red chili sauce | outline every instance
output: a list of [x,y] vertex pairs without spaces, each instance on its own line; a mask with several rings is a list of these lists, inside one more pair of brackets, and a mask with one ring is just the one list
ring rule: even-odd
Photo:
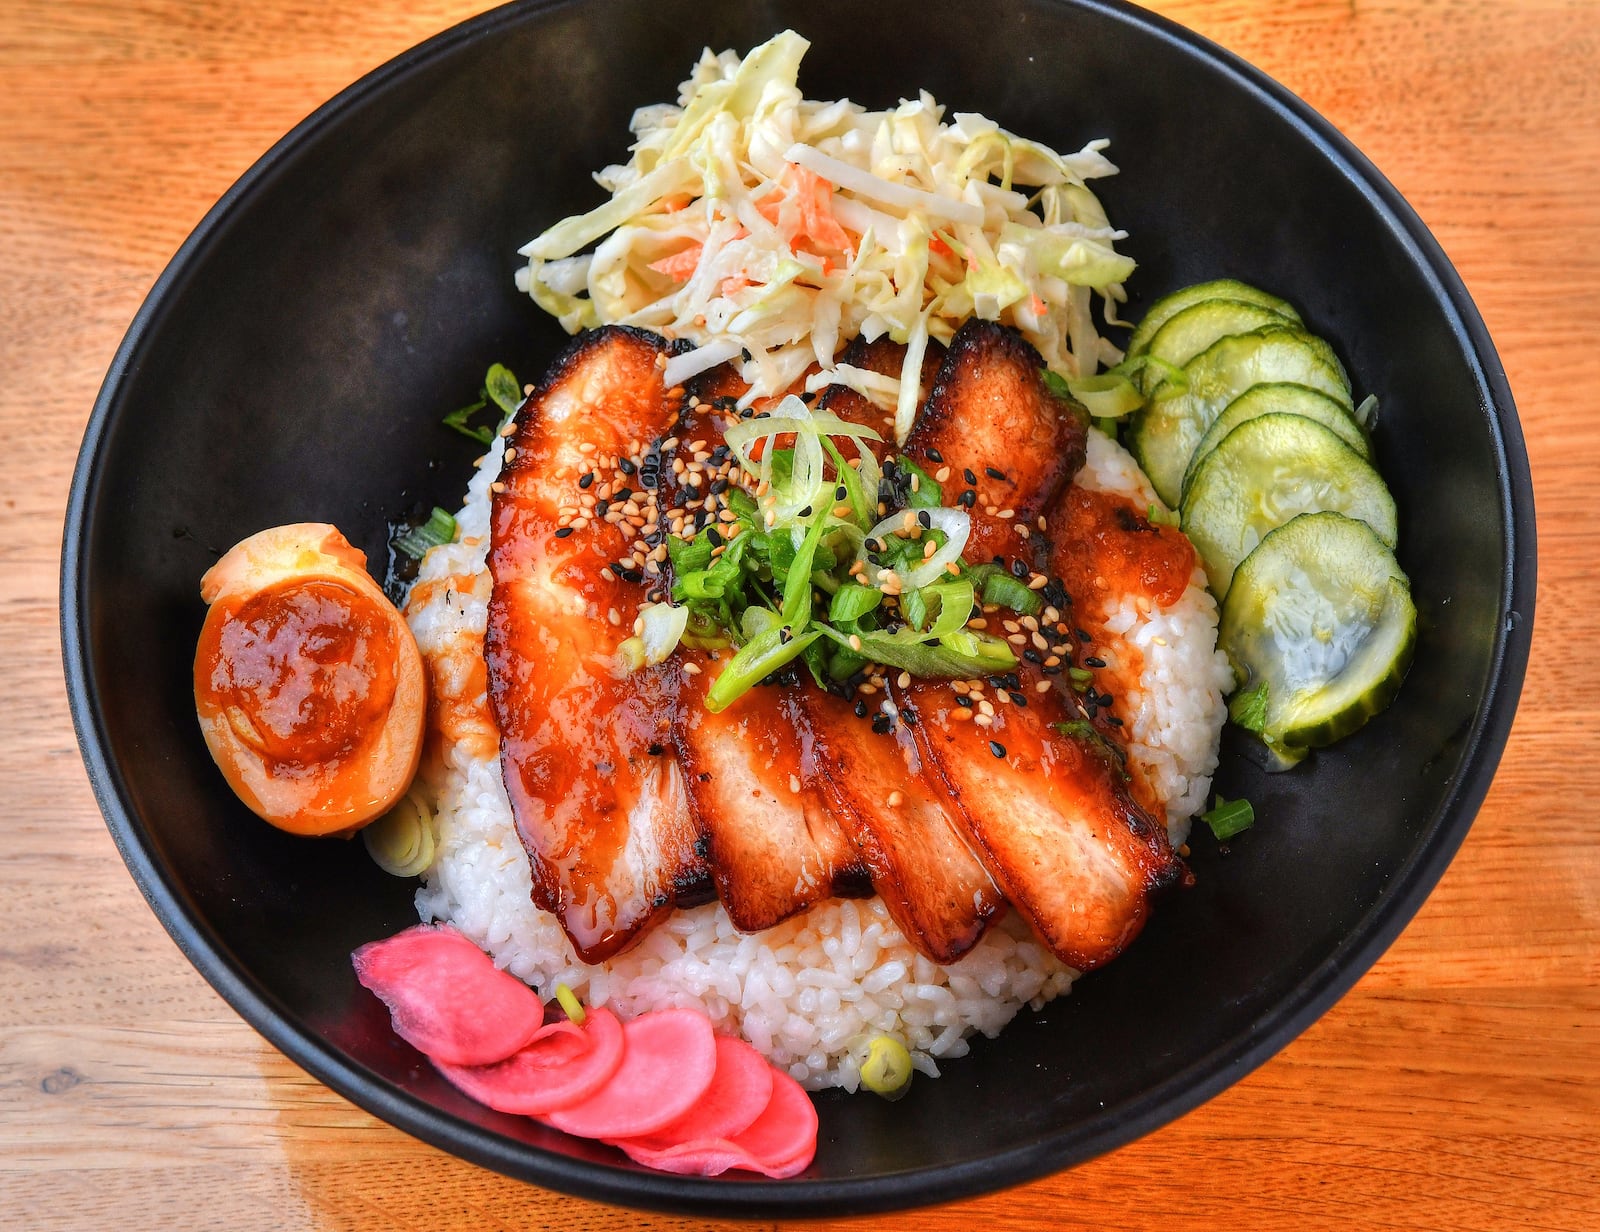
[[1058,547],[1051,563],[1075,602],[1099,605],[1106,595],[1145,594],[1163,607],[1182,598],[1197,559],[1192,545],[1176,528],[1152,524],[1143,512],[1119,495],[1091,491],[1074,486],[1061,499],[1051,520],[1051,534]]

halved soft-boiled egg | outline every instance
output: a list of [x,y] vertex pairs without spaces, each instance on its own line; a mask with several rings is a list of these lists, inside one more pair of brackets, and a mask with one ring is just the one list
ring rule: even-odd
[[211,754],[236,793],[257,814],[280,829],[303,835],[348,834],[383,814],[407,791],[419,764],[426,708],[426,681],[421,657],[407,623],[365,569],[365,558],[332,524],[302,523],[262,530],[229,550],[202,578],[201,597],[210,605],[195,658],[194,681],[198,718]]

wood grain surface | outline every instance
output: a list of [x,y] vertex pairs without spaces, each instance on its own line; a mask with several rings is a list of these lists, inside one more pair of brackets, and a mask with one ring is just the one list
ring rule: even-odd
[[[1158,9],[1243,55],[1326,114],[1396,183],[1445,246],[1481,309],[1510,377],[1532,457],[1539,517],[1540,589],[1532,669],[1504,765],[1459,856],[1409,929],[1355,989],[1276,1059],[1176,1124],[1069,1174],[914,1216],[928,1230],[978,1227],[1600,1229],[1600,825],[1591,802],[1600,794],[1600,558],[1593,486],[1600,462],[1600,9],[1592,0],[1173,0]],[[145,905],[104,830],[77,754],[61,681],[56,604],[59,540],[69,469],[95,393],[124,330],[161,268],[213,201],[287,128],[358,75],[482,7],[473,0],[255,0],[8,0],[0,8],[0,325],[0,774],[6,801],[0,869],[9,908],[0,945],[0,1227],[57,1229],[409,1229],[699,1227],[704,1221],[650,1216],[560,1197],[465,1165],[378,1122],[303,1074],[246,1026],[192,970]]]

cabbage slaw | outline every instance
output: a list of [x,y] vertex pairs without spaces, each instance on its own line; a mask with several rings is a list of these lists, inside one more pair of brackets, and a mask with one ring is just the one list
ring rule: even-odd
[[[1038,349],[1050,371],[1077,381],[1122,358],[1093,324],[1092,297],[1098,293],[1110,325],[1134,262],[1114,249],[1125,233],[1112,228],[1088,181],[1116,173],[1098,140],[1067,156],[1007,132],[980,114],[958,113],[946,124],[942,107],[926,92],[890,111],[870,112],[849,101],[805,101],[795,82],[808,41],[787,30],[743,57],[705,51],[674,105],[642,107],[632,118],[632,158],[595,176],[612,197],[596,209],[559,222],[519,250],[528,260],[516,283],[570,332],[613,322],[650,328],[697,344],[666,365],[669,386],[725,362],[738,361],[748,389],[741,405],[784,394],[801,381],[813,392],[829,384],[847,384],[893,414],[897,442],[903,443],[922,398],[921,367],[928,340],[946,342],[969,316],[1013,325]],[[899,379],[836,362],[844,342],[886,336],[908,347]]]

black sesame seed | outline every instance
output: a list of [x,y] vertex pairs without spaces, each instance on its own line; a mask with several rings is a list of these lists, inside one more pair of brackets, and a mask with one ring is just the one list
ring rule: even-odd
[[578,485],[580,489],[588,489],[594,481],[595,477],[595,472],[588,472],[579,479]]
[[976,491],[969,489],[962,492],[958,498],[958,504],[966,508],[970,509],[976,505]]
[[617,467],[626,475],[632,475],[636,472],[637,468],[635,464],[631,459],[625,457],[620,459]]
[[989,747],[992,754],[997,758],[1004,758],[1006,755],[1006,749],[999,741],[989,740]]
[[800,400],[808,405],[814,401],[817,395],[815,391],[807,391],[799,394],[798,396]]
[[1012,560],[1010,567],[1010,571],[1013,577],[1019,580],[1026,578],[1030,572],[1026,564],[1020,560]]
[[739,418],[742,420],[749,420],[753,418],[755,413],[753,409],[748,407],[739,411]]
[[573,533],[573,528],[569,526],[558,529],[555,534],[555,538],[563,539],[569,536]]
[[1043,664],[1043,657],[1035,648],[1028,647],[1023,650],[1023,658],[1027,661],[1036,664]]
[[741,355],[743,362],[747,363],[751,362],[752,358],[751,352],[746,348],[741,348]]
[[631,498],[634,494],[631,488],[624,486],[613,493],[610,501],[620,503],[625,502]]
[[956,699],[959,706],[969,709],[973,707],[974,704],[970,697],[963,695],[958,695]]
[[857,699],[854,708],[854,712],[857,718],[866,718],[868,711],[866,701]]
[[1120,727],[1123,726],[1123,720],[1115,715],[1108,715],[1104,717],[1106,722],[1116,727]]
[[968,485],[975,486],[977,481],[976,474],[969,468],[964,468],[963,472],[963,476]]
[[635,585],[640,584],[643,580],[642,573],[637,569],[630,567],[625,568],[618,568],[616,571],[623,580]]
[[992,466],[987,466],[984,471],[988,477],[998,480],[1003,480],[1007,477],[1004,472]]
[[1086,657],[1083,661],[1085,666],[1093,668],[1102,668],[1106,667],[1106,663],[1102,658],[1092,656]]
[[918,512],[917,517],[919,523],[925,529],[931,528],[931,518],[928,510],[924,509]]
[[714,527],[710,527],[706,529],[707,538],[713,547],[721,546],[724,541],[722,537]]
[[721,495],[729,488],[729,481],[725,478],[714,481],[709,488],[709,494],[713,496]]
[[797,516],[802,519],[811,517],[813,512],[812,506],[808,505],[801,510],[799,512]]
[[603,499],[598,501],[595,507],[595,517],[604,518],[609,509],[609,501]]
[[888,714],[880,712],[872,720],[872,729],[875,734],[888,734],[894,722]]
[[840,501],[847,499],[848,495],[848,491],[845,486],[841,485],[835,489],[835,500]]
[[945,461],[942,455],[936,448],[930,448],[926,450],[926,456],[932,461],[937,464],[941,464]]
[[1087,643],[1092,640],[1091,636],[1085,631],[1081,629],[1075,630],[1076,635],[1081,642]]
[[653,743],[648,746],[648,752],[650,756],[660,756],[664,751],[663,746],[658,743]]
[[1026,708],[1027,702],[1026,696],[1019,691],[1010,691],[1008,695],[1013,703],[1021,707]]
[[1063,666],[1058,665],[1056,666],[1046,666],[1042,668],[1042,673],[1046,676],[1059,676],[1064,670]]

